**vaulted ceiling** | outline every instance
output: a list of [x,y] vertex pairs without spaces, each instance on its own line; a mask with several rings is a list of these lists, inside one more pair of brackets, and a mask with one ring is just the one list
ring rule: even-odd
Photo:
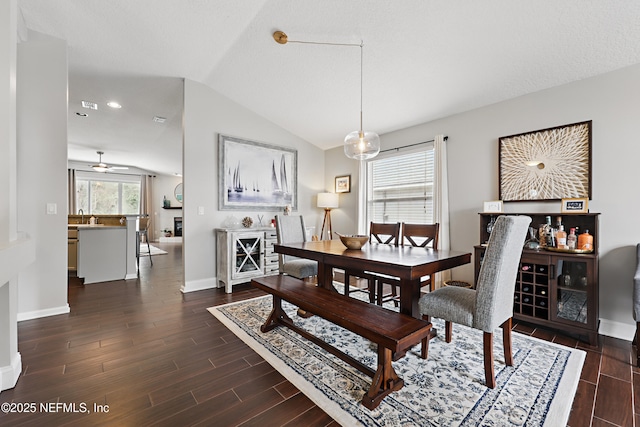
[[[360,95],[360,53],[357,47],[275,43],[271,35],[278,29],[287,33],[290,40],[364,44],[363,79],[364,128],[381,134],[640,63],[640,2],[633,0],[607,1],[597,0],[498,0],[445,2],[433,0],[295,0],[199,0],[18,0],[21,27],[66,40],[69,48],[69,159],[96,163],[96,150],[104,150],[104,162],[130,165],[169,174],[180,171],[181,77],[199,81],[305,140],[324,149],[341,145],[345,135],[359,127]],[[100,103],[100,109],[87,117],[77,117],[81,99]],[[115,98],[124,108],[112,111],[103,104]],[[163,125],[153,122],[154,115],[168,119]]]

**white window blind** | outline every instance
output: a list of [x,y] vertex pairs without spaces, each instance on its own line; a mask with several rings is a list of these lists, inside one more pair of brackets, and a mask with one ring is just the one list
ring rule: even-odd
[[434,156],[433,147],[421,151],[391,156],[370,161],[367,165],[367,221],[390,223],[396,222],[419,223],[433,223],[433,200]]

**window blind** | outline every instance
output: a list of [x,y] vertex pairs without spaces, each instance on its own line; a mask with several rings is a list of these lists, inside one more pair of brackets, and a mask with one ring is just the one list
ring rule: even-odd
[[367,212],[368,222],[382,222],[433,223],[433,201],[434,155],[433,148],[428,148],[427,150],[392,156],[370,161],[367,165]]

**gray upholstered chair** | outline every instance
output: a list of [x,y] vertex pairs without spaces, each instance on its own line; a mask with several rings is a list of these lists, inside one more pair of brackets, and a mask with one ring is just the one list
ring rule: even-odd
[[[304,217],[297,215],[276,215],[276,227],[277,241],[279,244],[305,242],[306,236]],[[300,279],[317,275],[318,269],[317,262],[311,260],[298,258],[292,256],[279,254],[279,270],[281,274],[287,274]]]
[[[490,388],[495,388],[494,360],[493,355],[493,331],[500,325],[503,330],[503,340],[505,361],[510,367],[513,363],[511,347],[511,333],[515,284],[521,255],[531,218],[527,216],[503,216],[498,218],[492,231],[479,273],[476,290],[450,286],[438,289],[422,296],[419,302],[420,312],[427,321],[434,317],[445,319],[445,340],[450,343],[452,332],[452,322],[483,330],[484,363],[486,385]],[[429,337],[422,342],[422,357],[427,358]]]
[[639,368],[640,366],[640,295],[640,244],[638,244],[636,248],[636,268],[634,277],[633,300],[633,317],[636,322],[636,331],[634,339],[634,343],[636,347],[636,363]]

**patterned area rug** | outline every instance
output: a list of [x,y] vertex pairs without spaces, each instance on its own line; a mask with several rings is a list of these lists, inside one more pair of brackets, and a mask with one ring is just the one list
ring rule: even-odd
[[[440,333],[430,344],[428,360],[420,359],[418,346],[414,347],[405,357],[393,364],[397,373],[406,383],[402,389],[387,396],[374,411],[367,410],[360,402],[372,381],[369,377],[285,327],[280,327],[263,334],[259,329],[271,311],[273,297],[267,296],[210,308],[210,312],[341,425],[393,426],[566,426],[585,356],[585,352],[513,333],[514,367],[504,365],[501,330],[494,333],[494,349],[497,387],[492,390],[484,386],[482,332],[455,324],[452,343],[444,342],[443,323],[436,318],[433,323]],[[364,339],[316,316],[304,320],[296,315],[296,307],[282,302],[289,315],[299,325],[374,369],[377,361],[375,345]]]

